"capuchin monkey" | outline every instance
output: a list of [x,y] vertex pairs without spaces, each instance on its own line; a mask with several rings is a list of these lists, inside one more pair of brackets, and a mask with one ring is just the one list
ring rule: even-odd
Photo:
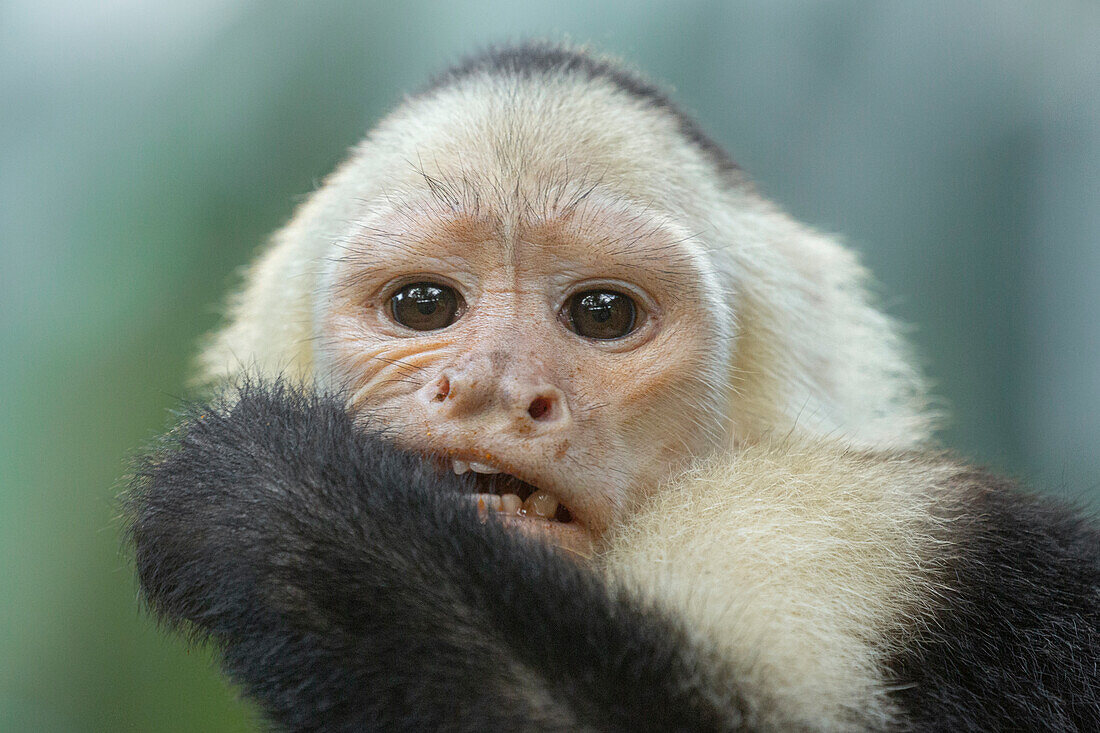
[[143,591],[160,616],[223,649],[225,668],[277,726],[290,730],[1100,730],[1100,534],[1093,523],[930,449],[936,416],[895,324],[870,302],[864,270],[839,242],[797,223],[759,195],[728,156],[658,90],[612,61],[573,48],[530,44],[487,52],[448,71],[382,121],[299,211],[248,273],[227,320],[202,353],[200,382],[220,396],[191,410],[138,470],[127,508]]

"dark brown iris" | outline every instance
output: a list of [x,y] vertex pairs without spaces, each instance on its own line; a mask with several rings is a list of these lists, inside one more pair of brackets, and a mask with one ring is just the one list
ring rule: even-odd
[[436,330],[447,327],[456,321],[464,304],[457,292],[449,286],[430,282],[419,282],[404,286],[393,295],[390,300],[391,313],[395,321],[409,328],[420,331]]
[[570,326],[577,334],[587,338],[602,340],[621,338],[634,330],[637,315],[634,300],[622,293],[610,290],[588,290],[576,294],[570,297],[565,306]]

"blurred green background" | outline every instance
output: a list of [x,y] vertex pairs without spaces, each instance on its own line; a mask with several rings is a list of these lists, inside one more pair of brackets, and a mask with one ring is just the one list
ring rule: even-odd
[[1090,1],[873,3],[848,1],[471,3],[202,0],[171,4],[143,0],[0,0],[0,731],[207,731],[251,729],[255,721],[211,668],[209,655],[162,636],[139,611],[130,565],[119,549],[115,498],[128,455],[168,424],[168,410],[183,394],[196,338],[217,324],[218,306],[240,267],[375,120],[440,66],[488,42],[535,36],[591,41],[666,81],[769,195],[805,221],[844,235],[876,273],[888,310],[913,325],[912,335],[953,418],[943,441],[979,461],[1024,476],[1050,490],[1091,504],[1100,492],[1100,152],[1100,6]]

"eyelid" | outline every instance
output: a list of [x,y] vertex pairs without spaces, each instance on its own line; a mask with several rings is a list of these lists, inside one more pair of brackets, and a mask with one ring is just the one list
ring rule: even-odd
[[403,288],[413,284],[422,282],[443,285],[453,288],[464,301],[469,305],[470,301],[468,294],[468,288],[462,283],[451,277],[431,272],[421,272],[410,274],[400,275],[385,282],[375,290],[368,300],[383,300],[387,302]]
[[636,285],[621,280],[609,278],[593,278],[572,283],[554,303],[555,312],[559,312],[571,298],[580,293],[590,290],[607,290],[619,292],[630,297],[634,300],[637,311],[639,325],[647,319],[659,313],[660,309],[656,301],[648,292]]

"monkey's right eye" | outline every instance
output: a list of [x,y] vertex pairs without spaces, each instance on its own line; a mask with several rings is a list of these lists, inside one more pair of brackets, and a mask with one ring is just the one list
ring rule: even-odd
[[452,287],[432,282],[417,282],[403,287],[390,298],[390,308],[393,319],[400,324],[414,330],[425,331],[442,329],[454,323],[461,314],[465,304],[461,297]]

